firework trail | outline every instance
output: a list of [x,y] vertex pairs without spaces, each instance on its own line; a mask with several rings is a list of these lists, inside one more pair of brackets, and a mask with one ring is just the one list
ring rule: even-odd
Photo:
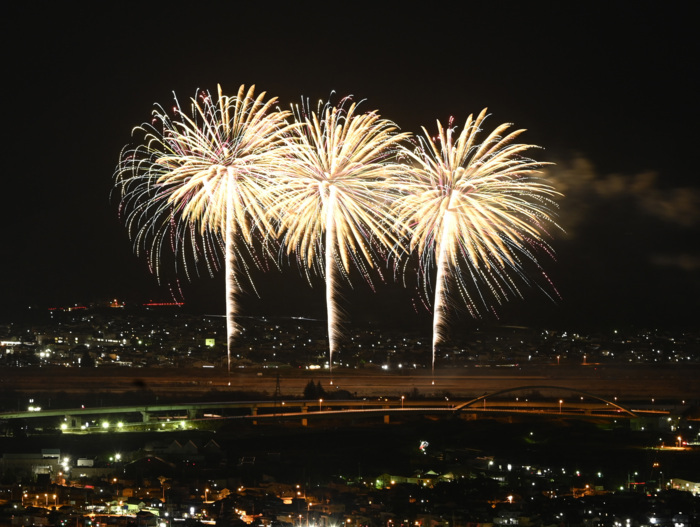
[[424,134],[417,149],[412,153],[413,165],[406,173],[400,186],[402,193],[396,204],[398,218],[410,234],[410,251],[418,250],[425,286],[428,290],[428,268],[434,264],[437,269],[433,310],[432,370],[434,375],[436,347],[444,341],[447,325],[449,284],[453,283],[472,316],[478,317],[484,308],[489,309],[512,296],[521,296],[517,283],[530,285],[534,282],[526,276],[524,264],[531,261],[541,272],[535,253],[543,250],[551,255],[551,250],[542,237],[548,225],[554,225],[551,211],[555,205],[551,198],[558,194],[552,187],[538,178],[538,170],[543,164],[522,155],[534,145],[514,143],[523,130],[508,132],[509,124],[500,125],[481,142],[477,142],[486,113],[484,109],[475,120],[471,115],[459,136],[451,125],[445,128],[438,122],[438,135],[433,139],[423,127]]
[[288,165],[278,177],[277,201],[269,213],[278,223],[278,231],[288,255],[293,252],[307,270],[315,268],[325,276],[330,370],[332,376],[332,363],[341,335],[341,314],[338,303],[339,276],[349,279],[350,268],[355,267],[371,285],[368,266],[374,268],[375,245],[397,252],[397,239],[391,228],[395,221],[389,205],[391,192],[390,180],[405,169],[395,161],[403,141],[409,134],[399,133],[395,123],[382,118],[375,112],[359,113],[355,103],[346,98],[337,106],[320,103],[316,111],[310,111],[307,105],[294,107],[294,120],[297,125],[286,139],[289,148]]
[[143,136],[139,146],[123,150],[116,174],[116,184],[121,194],[120,210],[123,214],[137,253],[144,249],[152,270],[159,276],[163,249],[169,245],[189,275],[188,258],[204,262],[211,274],[218,268],[218,253],[223,250],[226,279],[227,356],[229,374],[231,365],[231,345],[236,332],[236,296],[240,289],[239,276],[245,274],[250,279],[241,249],[251,254],[254,236],[266,238],[273,229],[264,212],[271,205],[270,176],[284,150],[282,137],[290,130],[286,120],[292,112],[272,111],[276,98],[265,101],[265,92],[255,96],[253,86],[246,90],[242,85],[235,97],[223,96],[219,87],[217,101],[206,91],[199,91],[192,100],[189,114],[183,112],[176,98],[171,117],[160,105],[154,108],[152,121],[134,129],[135,135]]

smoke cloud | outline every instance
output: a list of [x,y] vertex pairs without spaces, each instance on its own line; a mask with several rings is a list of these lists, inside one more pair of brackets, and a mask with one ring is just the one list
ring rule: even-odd
[[585,157],[579,156],[568,161],[564,161],[547,168],[545,176],[564,196],[560,201],[560,224],[571,238],[575,235],[576,229],[587,220],[594,209],[601,206],[610,207],[619,206],[622,201],[631,202],[636,213],[658,219],[669,224],[681,227],[694,227],[700,225],[700,189],[688,187],[677,187],[665,188],[656,172],[649,171],[633,175],[612,174],[606,175],[598,173],[593,163]]

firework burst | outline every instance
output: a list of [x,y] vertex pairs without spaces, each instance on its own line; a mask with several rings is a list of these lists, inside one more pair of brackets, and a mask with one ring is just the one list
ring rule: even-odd
[[380,117],[376,112],[359,113],[355,103],[346,98],[338,107],[320,103],[315,112],[304,106],[294,108],[296,126],[286,140],[289,148],[288,167],[278,178],[278,197],[269,214],[277,219],[283,244],[288,254],[294,252],[300,262],[308,269],[318,266],[321,274],[325,276],[330,368],[341,336],[339,307],[337,300],[340,274],[348,279],[351,268],[356,268],[371,283],[368,267],[373,267],[376,254],[375,246],[396,250],[397,239],[392,230],[394,219],[390,206],[391,179],[404,169],[395,161],[407,134],[399,133],[395,123]]
[[444,339],[447,326],[448,293],[449,285],[454,284],[470,313],[474,317],[513,296],[520,296],[519,284],[534,284],[525,272],[524,263],[533,262],[541,272],[535,255],[542,250],[551,254],[551,250],[543,238],[547,226],[553,224],[552,214],[554,189],[538,178],[538,170],[543,164],[523,155],[535,146],[515,142],[522,130],[508,131],[510,125],[500,125],[481,142],[479,135],[486,113],[484,109],[476,119],[469,117],[462,132],[457,135],[453,127],[444,128],[439,121],[437,137],[431,137],[425,129],[418,148],[412,154],[413,166],[400,185],[402,195],[397,202],[397,215],[410,234],[410,249],[418,251],[421,261],[422,275],[428,288],[427,270],[433,265],[437,267],[433,312],[432,368],[434,373],[436,348]]
[[272,228],[264,211],[271,204],[270,177],[283,151],[283,136],[290,130],[286,120],[291,113],[272,110],[276,99],[265,100],[265,92],[255,96],[254,86],[247,90],[242,85],[235,97],[223,96],[220,87],[216,101],[207,91],[199,91],[191,101],[191,112],[183,112],[176,98],[172,115],[159,106],[154,109],[152,121],[134,129],[135,134],[143,137],[138,146],[123,151],[115,180],[121,194],[120,206],[137,252],[145,251],[150,265],[157,275],[160,271],[160,260],[163,249],[169,246],[183,264],[188,275],[188,260],[204,261],[211,274],[217,265],[219,252],[223,249],[226,278],[227,353],[229,373],[231,362],[231,344],[236,332],[236,296],[240,289],[239,275],[247,273],[248,267],[241,255],[241,248],[251,252],[255,232],[266,238]]

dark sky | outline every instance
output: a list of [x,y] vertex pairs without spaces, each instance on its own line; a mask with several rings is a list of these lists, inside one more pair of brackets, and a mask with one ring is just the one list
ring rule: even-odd
[[[305,96],[315,99],[350,93],[412,133],[454,115],[457,124],[487,105],[492,127],[506,120],[528,130],[524,140],[544,146],[539,158],[556,163],[548,175],[566,195],[560,202],[559,220],[566,233],[554,233],[556,260],[543,262],[563,298],[553,303],[534,290],[501,310],[501,322],[608,326],[618,324],[693,326],[700,311],[699,195],[697,168],[697,84],[698,42],[691,12],[653,2],[619,2],[612,5],[571,3],[468,2],[427,4],[410,11],[405,2],[367,9],[352,3],[295,3],[280,10],[274,3],[211,2],[131,5],[101,3],[67,4],[17,3],[3,15],[4,141],[5,148],[0,312],[6,319],[29,305],[44,307],[116,297],[127,299],[171,298],[167,287],[159,287],[142,260],[134,256],[126,232],[108,198],[121,148],[130,141],[131,128],[148,119],[154,103],[171,104],[173,91],[184,101],[199,88],[235,92],[240,84],[252,84],[278,97],[283,107]],[[242,311],[322,315],[322,283],[312,290],[300,285],[295,270],[258,275],[262,298],[244,297]],[[406,301],[410,294],[382,284],[369,300],[363,283],[345,294],[349,315],[382,318],[387,312],[409,324],[428,321],[427,312],[414,316]],[[220,278],[196,280],[184,288],[185,300],[203,309],[224,312]]]

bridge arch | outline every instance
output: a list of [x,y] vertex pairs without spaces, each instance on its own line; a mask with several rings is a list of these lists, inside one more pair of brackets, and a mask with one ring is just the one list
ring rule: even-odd
[[566,387],[547,385],[530,385],[524,386],[509,388],[491,393],[482,395],[453,408],[456,413],[466,410],[472,406],[487,399],[510,393],[526,390],[538,390],[543,389],[567,392],[593,399],[614,407],[623,412],[629,416],[634,418],[639,417],[632,410],[618,403],[584,391]]

